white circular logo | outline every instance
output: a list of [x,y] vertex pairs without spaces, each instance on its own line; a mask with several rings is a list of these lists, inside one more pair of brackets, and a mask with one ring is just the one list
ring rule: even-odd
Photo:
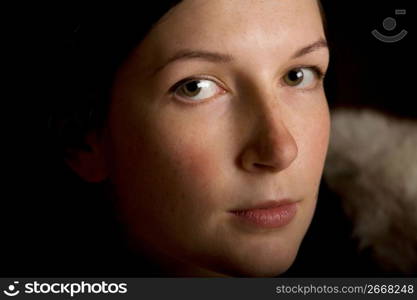
[[14,281],[14,283],[9,285],[7,290],[2,291],[8,296],[12,296],[11,297],[18,295],[20,292],[20,291],[16,289],[16,285],[19,284],[19,281]]

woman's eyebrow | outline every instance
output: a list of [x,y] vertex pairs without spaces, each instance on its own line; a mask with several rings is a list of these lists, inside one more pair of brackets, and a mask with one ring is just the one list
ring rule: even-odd
[[[185,60],[198,59],[207,61],[215,63],[228,63],[233,61],[234,59],[232,55],[202,50],[183,49],[179,51],[170,58],[160,66],[153,71],[151,75],[152,76],[159,72],[169,64],[175,61]],[[321,48],[329,48],[325,39],[321,39],[300,49],[295,52],[291,58],[294,59],[300,57],[317,50]]]
[[151,76],[153,76],[164,68],[169,64],[175,61],[183,60],[198,59],[207,61],[215,63],[227,63],[232,61],[235,59],[231,55],[214,52],[209,51],[199,50],[184,49],[179,51],[170,58],[164,63],[156,69],[154,71]]
[[319,39],[319,40],[315,42],[296,51],[294,55],[290,58],[294,59],[300,57],[317,50],[321,48],[328,48],[328,45],[326,40],[324,39]]

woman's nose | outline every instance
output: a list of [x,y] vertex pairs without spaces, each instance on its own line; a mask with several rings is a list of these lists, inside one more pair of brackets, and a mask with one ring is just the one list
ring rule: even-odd
[[287,168],[297,156],[298,150],[296,142],[290,131],[289,131],[279,110],[271,108],[267,108],[260,114],[256,117],[256,121],[253,123],[254,128],[250,129],[252,134],[250,139],[240,156],[240,161],[242,166],[246,171],[255,172],[278,172]]

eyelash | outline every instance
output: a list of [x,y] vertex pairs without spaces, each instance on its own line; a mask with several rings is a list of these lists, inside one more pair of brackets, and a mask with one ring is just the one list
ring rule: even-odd
[[[290,88],[295,88],[301,91],[302,92],[307,92],[315,89],[320,86],[320,83],[322,83],[326,75],[326,72],[322,70],[319,66],[315,65],[297,65],[299,66],[294,66],[289,69],[286,71],[284,76],[290,72],[291,71],[297,69],[309,69],[313,71],[317,79],[317,84],[314,86],[310,88],[300,88],[289,86]],[[285,83],[283,84],[287,86],[288,86]],[[280,78],[283,79],[283,78],[284,77]]]
[[[215,81],[214,82],[217,84],[223,89],[227,91],[227,88],[217,80],[213,79],[212,77],[206,76],[200,75],[202,76],[188,77],[183,79],[174,84],[169,90],[169,94],[173,95],[183,84],[190,82],[194,80],[202,80],[202,79]],[[312,70],[315,74],[319,83],[320,82],[325,78],[325,72],[321,70],[321,68],[315,65],[301,65],[299,66],[295,66],[288,70],[287,70],[285,74],[287,74],[292,70],[302,68],[308,68]],[[303,89],[306,90],[310,90],[315,88],[314,86],[313,88]]]
[[210,80],[214,82],[219,85],[222,89],[227,90],[224,86],[224,85],[219,82],[219,81],[214,79],[214,78],[208,76],[200,75],[202,76],[188,77],[186,78],[181,80],[173,85],[169,90],[169,93],[175,93],[183,84],[196,80],[202,80],[202,79],[206,80]]

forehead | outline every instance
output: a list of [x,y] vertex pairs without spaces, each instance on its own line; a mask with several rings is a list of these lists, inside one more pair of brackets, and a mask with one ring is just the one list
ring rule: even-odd
[[322,22],[318,5],[316,0],[184,0],[165,15],[161,19],[141,44],[142,53],[146,56],[144,60],[150,64],[154,64],[167,58],[177,51],[184,49],[201,49],[212,51],[233,53],[240,52],[244,56],[245,50],[253,55],[253,50],[260,51],[268,51],[273,49],[277,55],[288,53],[324,37]]

